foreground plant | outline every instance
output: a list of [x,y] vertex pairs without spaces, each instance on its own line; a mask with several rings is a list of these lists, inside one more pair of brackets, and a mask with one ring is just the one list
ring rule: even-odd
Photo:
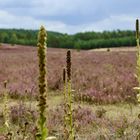
[[39,111],[39,116],[38,125],[39,133],[37,135],[37,139],[40,140],[45,140],[47,138],[48,134],[48,130],[46,126],[46,106],[47,108],[46,98],[47,92],[46,94],[47,85],[46,81],[47,83],[45,76],[46,78],[46,44],[47,34],[45,29],[42,25],[41,27],[38,35],[38,43],[37,45],[38,49],[39,65],[39,100],[38,98],[39,105],[38,103]]
[[8,101],[8,96],[7,85],[7,81],[4,81],[4,89],[5,87],[4,96],[4,112],[3,112],[5,120],[5,125],[8,131],[10,122],[9,116],[9,112]]
[[[136,66],[136,76],[138,83],[138,87],[133,88],[136,89],[138,91],[137,96],[138,103],[140,103],[140,51],[139,36],[139,21],[137,18],[136,23],[136,39],[137,49],[137,53],[136,57],[137,55]],[[136,139],[139,140],[140,138],[140,133],[139,131]],[[139,113],[138,118],[140,115]]]
[[137,98],[139,103],[140,101],[140,51],[139,38],[139,21],[137,18],[136,23],[136,37],[137,51],[136,58],[137,56],[136,65],[136,76],[138,83],[138,87],[133,88],[135,89],[138,91]]
[[68,128],[69,134],[69,140],[74,140],[75,139],[74,130],[74,126],[72,114],[73,113],[72,104],[73,100],[72,102],[72,98],[71,83],[71,52],[69,49],[67,52],[67,61],[66,59],[67,63],[67,86],[68,90],[67,88],[68,98],[67,96],[68,100],[67,98],[68,105],[67,103],[68,109],[68,114],[67,115],[68,119],[68,123],[69,129]]
[[10,127],[10,115],[9,117],[10,111],[8,105],[8,101],[9,103],[8,98],[8,94],[7,85],[7,81],[4,81],[4,89],[5,87],[4,94],[4,109],[3,113],[4,117],[4,120],[5,124],[4,122],[6,129],[6,134],[7,132],[6,136],[8,140],[11,140],[12,139],[12,135]]
[[67,117],[67,112],[66,99],[66,71],[64,67],[63,72],[63,79],[64,89],[63,93],[64,99],[64,106],[63,104],[64,110],[64,139],[65,139],[67,131],[67,127],[66,129],[67,125],[67,119],[66,121]]

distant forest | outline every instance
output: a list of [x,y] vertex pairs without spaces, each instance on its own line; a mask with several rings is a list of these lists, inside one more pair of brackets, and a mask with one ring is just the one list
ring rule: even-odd
[[[114,30],[116,31],[112,31],[94,32],[95,31],[89,32],[77,33],[73,35],[70,35],[56,32],[48,31],[48,38],[47,43],[48,47],[59,48],[64,48],[79,49],[77,50],[84,49],[105,48],[117,47],[126,46],[134,46],[136,45],[135,36],[135,32],[133,31],[128,30],[124,31],[118,30]],[[8,43],[14,45],[14,44],[29,45],[36,46],[37,42],[37,38],[38,30],[33,30],[15,29],[0,29],[0,42],[3,43]]]

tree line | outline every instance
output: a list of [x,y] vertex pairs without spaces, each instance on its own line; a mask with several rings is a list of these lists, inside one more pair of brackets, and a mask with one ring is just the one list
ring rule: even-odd
[[[60,33],[56,32],[48,31],[48,42],[47,40],[48,47],[59,48],[64,48],[79,49],[77,50],[84,49],[104,48],[116,47],[125,46],[134,46],[136,45],[135,38],[135,32],[133,31],[127,30],[123,31],[119,30],[116,30],[112,31],[108,31],[98,32],[90,31],[92,32],[87,32],[77,33],[72,35]],[[38,30],[34,30],[16,29],[0,29],[0,42],[3,43],[8,43],[14,45],[14,44],[29,45],[36,46],[37,42],[37,38]]]

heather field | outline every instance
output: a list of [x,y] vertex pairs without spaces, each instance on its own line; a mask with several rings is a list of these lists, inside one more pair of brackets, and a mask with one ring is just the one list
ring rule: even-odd
[[[72,50],[72,87],[75,97],[76,95],[76,100],[80,100],[81,96],[85,101],[89,99],[93,103],[106,103],[104,104],[113,103],[127,101],[135,103],[135,95],[133,88],[138,84],[136,79],[134,75],[136,71],[135,72],[136,58],[136,51],[122,51],[118,52],[112,51],[111,52],[103,51],[95,52],[97,51],[83,51],[77,52],[76,50]],[[2,93],[3,87],[3,81],[8,79],[8,88],[10,92],[10,96],[15,99],[21,96],[36,97],[38,91],[37,86],[38,67],[37,48],[33,47],[13,46],[9,46],[5,45],[0,47],[0,89]],[[47,53],[48,83],[49,90],[55,91],[63,89],[62,77],[63,69],[65,65],[66,57],[66,49],[57,49],[49,48]]]
[[[136,93],[133,88],[138,85],[137,80],[135,77],[136,69],[136,53],[134,48],[130,49],[125,48],[118,50],[113,49],[109,51],[106,49],[98,51],[94,50],[81,51],[71,50],[72,58],[72,83],[73,103],[74,111],[73,116],[76,135],[76,140],[135,140],[140,129],[140,121],[138,115],[140,111],[138,104],[137,105]],[[9,98],[8,105],[10,109],[10,121],[14,135],[15,140],[25,140],[22,136],[26,133],[26,140],[34,140],[36,131],[35,123],[38,115],[36,104],[37,106],[38,86],[38,67],[37,48],[34,47],[2,44],[0,47],[0,101],[1,108],[0,109],[0,140],[4,139],[5,130],[3,112],[4,105],[3,104],[3,98],[5,91],[8,92]],[[66,61],[66,49],[47,48],[47,65],[48,93],[48,97],[47,101],[48,107],[48,120],[49,136],[56,136],[58,140],[62,140],[63,128],[63,113],[64,115],[63,106],[63,71]],[[4,88],[4,81],[7,80],[7,89]],[[26,127],[23,127],[26,122],[28,126],[28,129],[23,129]]]

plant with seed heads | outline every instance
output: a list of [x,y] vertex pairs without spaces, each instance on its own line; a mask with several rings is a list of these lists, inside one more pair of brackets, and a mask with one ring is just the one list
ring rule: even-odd
[[67,69],[67,97],[68,95],[67,100],[68,104],[67,102],[68,109],[67,112],[68,124],[69,138],[69,140],[74,140],[75,139],[74,130],[74,126],[72,114],[73,113],[72,104],[73,100],[72,102],[72,98],[71,83],[71,52],[69,49],[67,52],[67,61],[66,59],[67,67],[66,65]]
[[46,114],[45,116],[47,104],[46,101],[46,91],[47,87],[46,78],[45,79],[46,75],[46,44],[47,34],[45,29],[42,25],[41,27],[38,35],[38,43],[37,45],[38,49],[39,65],[39,97],[38,102],[40,103],[38,104],[39,110],[39,118],[38,122],[39,132],[37,135],[37,139],[40,140],[44,140],[46,139],[48,135],[48,131],[46,125]]
[[140,50],[139,37],[139,21],[137,18],[136,23],[136,39],[137,47],[137,51],[136,58],[137,56],[136,65],[136,75],[135,75],[137,79],[138,83],[138,87],[133,88],[135,89],[138,91],[137,98],[139,103],[140,101]]
[[[137,98],[139,104],[140,102],[140,51],[139,36],[139,21],[140,20],[136,19],[136,37],[137,51],[136,58],[137,56],[136,65],[136,76],[138,83],[138,87],[133,88],[136,89],[138,91]],[[139,132],[136,139],[139,140],[140,138],[140,132]],[[139,118],[139,115],[138,116]]]

